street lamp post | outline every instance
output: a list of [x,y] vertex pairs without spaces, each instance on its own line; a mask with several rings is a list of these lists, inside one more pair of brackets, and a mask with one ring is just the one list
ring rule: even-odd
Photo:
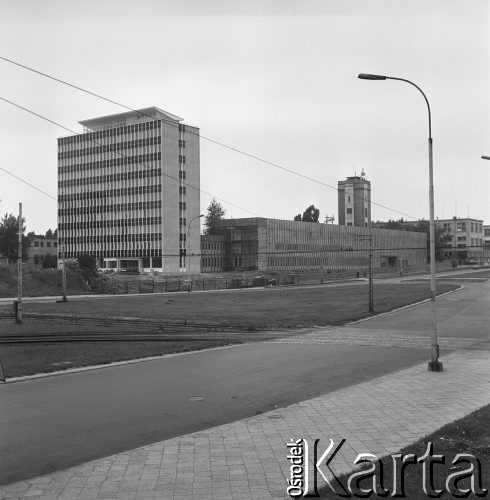
[[[198,219],[204,217],[204,214],[199,214],[201,215],[196,216],[190,220],[189,224],[187,228],[187,241],[189,241],[191,224],[192,224],[193,221]],[[191,272],[191,264],[190,266],[191,261],[189,259],[188,263],[189,271],[189,275]],[[186,255],[186,259],[187,261],[187,257]]]
[[439,359],[439,346],[437,342],[437,327],[436,304],[435,256],[435,238],[434,215],[434,199],[433,176],[433,143],[431,125],[431,112],[429,102],[423,91],[414,83],[406,79],[381,75],[360,73],[357,78],[367,80],[395,80],[405,82],[415,87],[422,95],[427,105],[428,115],[428,129],[429,135],[428,139],[429,161],[429,197],[430,219],[430,273],[431,303],[432,318],[431,331],[431,359],[428,364],[429,371],[443,371],[443,366]]
[[22,323],[22,297],[23,293],[22,286],[22,274],[23,270],[22,263],[22,249],[23,231],[22,208],[22,203],[19,203],[18,231],[18,253],[17,257],[18,273],[18,297],[16,309],[15,314],[15,319],[16,323]]
[[368,272],[369,294],[369,301],[368,308],[369,312],[374,312],[374,303],[373,272],[372,262],[373,258],[373,238],[370,221],[369,222],[369,234],[365,235],[358,235],[358,241],[369,241],[369,263]]
[[61,253],[62,251],[62,297],[61,301],[63,302],[67,302],[67,290],[66,269],[66,248],[64,242],[64,240],[60,240],[62,241]]

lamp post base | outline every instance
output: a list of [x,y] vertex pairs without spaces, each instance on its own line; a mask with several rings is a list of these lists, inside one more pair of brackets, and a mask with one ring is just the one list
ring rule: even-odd
[[437,372],[442,372],[443,370],[443,366],[442,362],[438,361],[429,361],[428,364],[428,371]]

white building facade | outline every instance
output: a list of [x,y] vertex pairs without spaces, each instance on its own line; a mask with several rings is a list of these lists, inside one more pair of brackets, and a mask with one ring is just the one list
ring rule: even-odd
[[489,250],[490,250],[490,225],[483,225],[484,237],[484,249]]
[[82,253],[96,256],[100,268],[131,271],[158,270],[165,273],[198,272],[200,268],[200,195],[200,166],[199,129],[182,123],[184,119],[155,107],[82,121],[84,133],[58,139],[58,241],[59,255],[73,261]]
[[488,252],[484,251],[484,238],[483,221],[480,219],[454,217],[451,219],[438,219],[436,222],[437,227],[443,231],[444,245],[444,258],[452,258],[456,260],[461,264],[470,263],[484,263],[488,258]]

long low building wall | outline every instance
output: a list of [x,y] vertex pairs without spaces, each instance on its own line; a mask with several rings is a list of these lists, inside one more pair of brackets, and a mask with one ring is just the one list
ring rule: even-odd
[[372,239],[373,266],[380,268],[396,268],[400,270],[424,266],[427,260],[426,234],[417,232],[368,228],[260,218],[221,220],[217,234],[202,237],[202,254],[201,267],[203,272],[256,270],[268,272],[326,269],[367,269],[369,264],[370,244]]

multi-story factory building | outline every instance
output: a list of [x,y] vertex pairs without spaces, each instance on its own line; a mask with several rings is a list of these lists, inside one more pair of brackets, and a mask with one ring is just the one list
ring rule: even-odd
[[243,219],[222,219],[217,226],[218,234],[202,236],[203,255],[202,260],[202,272],[213,272],[256,270],[266,272],[282,272],[316,270],[344,270],[364,272],[368,270],[369,256],[369,246],[368,239],[372,237],[373,268],[395,269],[402,272],[425,267],[427,260],[426,234],[419,232],[345,226],[297,221],[257,218],[245,218]]
[[95,255],[101,268],[136,270],[154,269],[167,273],[176,273],[184,271],[200,271],[200,195],[199,129],[182,123],[183,119],[154,107],[81,121],[85,133],[58,139],[58,242],[59,256],[74,260],[82,253]]

